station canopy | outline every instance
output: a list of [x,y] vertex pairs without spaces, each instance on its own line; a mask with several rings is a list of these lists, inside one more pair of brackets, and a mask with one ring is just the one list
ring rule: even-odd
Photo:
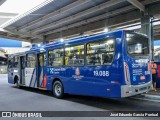
[[[92,32],[100,31],[107,27],[110,30],[121,29],[125,26],[130,25],[135,26],[140,26],[140,22],[141,20],[142,14],[149,15],[155,19],[154,30],[156,39],[160,38],[160,28],[159,24],[160,10],[159,11],[160,5],[160,0],[46,0],[46,1],[33,9],[21,15],[2,25],[1,28],[0,37],[15,39],[23,41],[33,42],[42,42],[51,41],[60,38],[64,38],[69,36],[82,34]],[[140,27],[136,27],[132,29],[140,30]]]

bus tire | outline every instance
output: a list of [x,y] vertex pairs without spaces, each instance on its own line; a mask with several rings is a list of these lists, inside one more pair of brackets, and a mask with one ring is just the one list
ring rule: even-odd
[[64,97],[64,88],[61,82],[59,81],[55,81],[53,84],[53,94],[55,97],[60,99]]

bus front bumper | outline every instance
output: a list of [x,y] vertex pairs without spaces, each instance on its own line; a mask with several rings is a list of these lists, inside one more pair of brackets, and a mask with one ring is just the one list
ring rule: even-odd
[[144,84],[138,85],[125,85],[121,86],[121,96],[122,98],[125,97],[133,96],[139,94],[147,92],[151,90],[152,86],[152,82],[151,81],[149,82]]

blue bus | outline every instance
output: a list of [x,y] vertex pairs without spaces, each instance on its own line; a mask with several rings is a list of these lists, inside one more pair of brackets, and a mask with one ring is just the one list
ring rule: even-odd
[[29,51],[9,56],[8,72],[8,82],[20,86],[24,86],[41,89],[45,90],[52,91],[54,96],[58,98],[62,98],[66,93],[69,94],[83,95],[104,97],[119,98],[127,97],[147,92],[151,90],[150,65],[149,39],[145,35],[131,31],[119,30],[113,32],[94,35],[89,36],[85,37],[79,37],[70,39],[63,42],[59,41],[44,45],[40,47],[32,47]]

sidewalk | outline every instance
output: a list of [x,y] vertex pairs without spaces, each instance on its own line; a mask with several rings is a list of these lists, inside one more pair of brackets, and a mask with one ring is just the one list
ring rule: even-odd
[[154,91],[152,90],[148,92],[137,96],[139,98],[145,99],[146,100],[150,100],[148,101],[153,100],[154,101],[155,100],[160,102],[160,88],[157,88],[157,91]]
[[146,93],[140,94],[133,97],[131,98],[144,100],[150,101],[159,102],[160,104],[160,88],[158,88],[157,91],[154,91],[152,90]]

